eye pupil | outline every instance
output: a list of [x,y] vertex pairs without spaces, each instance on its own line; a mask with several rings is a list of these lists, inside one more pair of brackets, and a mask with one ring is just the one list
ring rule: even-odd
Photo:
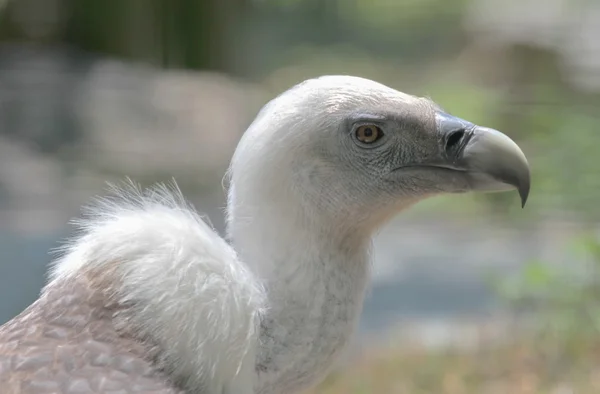
[[380,139],[383,135],[383,134],[380,128],[374,125],[364,125],[357,128],[355,135],[358,140],[362,143],[366,144],[370,144]]

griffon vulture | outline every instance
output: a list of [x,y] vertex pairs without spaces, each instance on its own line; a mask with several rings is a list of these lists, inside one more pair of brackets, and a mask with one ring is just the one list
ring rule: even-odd
[[106,393],[289,394],[309,388],[323,379],[350,339],[359,317],[369,277],[371,240],[374,232],[393,216],[425,198],[444,193],[517,189],[524,205],[530,188],[530,170],[524,154],[510,138],[499,132],[449,115],[428,99],[412,96],[367,79],[347,76],[326,76],[302,82],[265,105],[241,139],[230,165],[227,216],[228,243],[206,224],[174,187],[158,187],[143,191],[134,186],[117,187],[114,194],[91,205],[78,223],[80,233],[67,244],[38,300],[0,329],[0,390],[3,394],[84,393]]

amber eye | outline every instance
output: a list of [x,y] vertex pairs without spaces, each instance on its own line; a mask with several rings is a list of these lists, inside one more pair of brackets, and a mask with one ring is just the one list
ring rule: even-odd
[[378,127],[374,125],[362,125],[356,129],[355,135],[358,140],[363,143],[368,144],[375,142],[383,136],[382,130]]

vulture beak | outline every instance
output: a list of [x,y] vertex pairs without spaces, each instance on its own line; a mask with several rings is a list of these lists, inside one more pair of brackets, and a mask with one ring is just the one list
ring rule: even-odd
[[471,190],[492,192],[516,189],[520,196],[523,208],[528,198],[530,187],[530,171],[528,162],[523,152],[515,142],[503,133],[493,129],[478,126],[459,118],[443,113],[436,113],[436,119],[438,130],[441,135],[447,163],[444,167],[465,172]]

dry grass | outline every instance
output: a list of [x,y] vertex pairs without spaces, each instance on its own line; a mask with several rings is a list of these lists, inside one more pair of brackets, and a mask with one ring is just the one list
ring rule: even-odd
[[340,394],[367,393],[390,394],[552,394],[600,394],[600,343],[576,343],[567,347],[534,338],[492,348],[473,351],[417,349],[390,350],[363,357],[343,372],[335,373],[316,389],[306,394]]

